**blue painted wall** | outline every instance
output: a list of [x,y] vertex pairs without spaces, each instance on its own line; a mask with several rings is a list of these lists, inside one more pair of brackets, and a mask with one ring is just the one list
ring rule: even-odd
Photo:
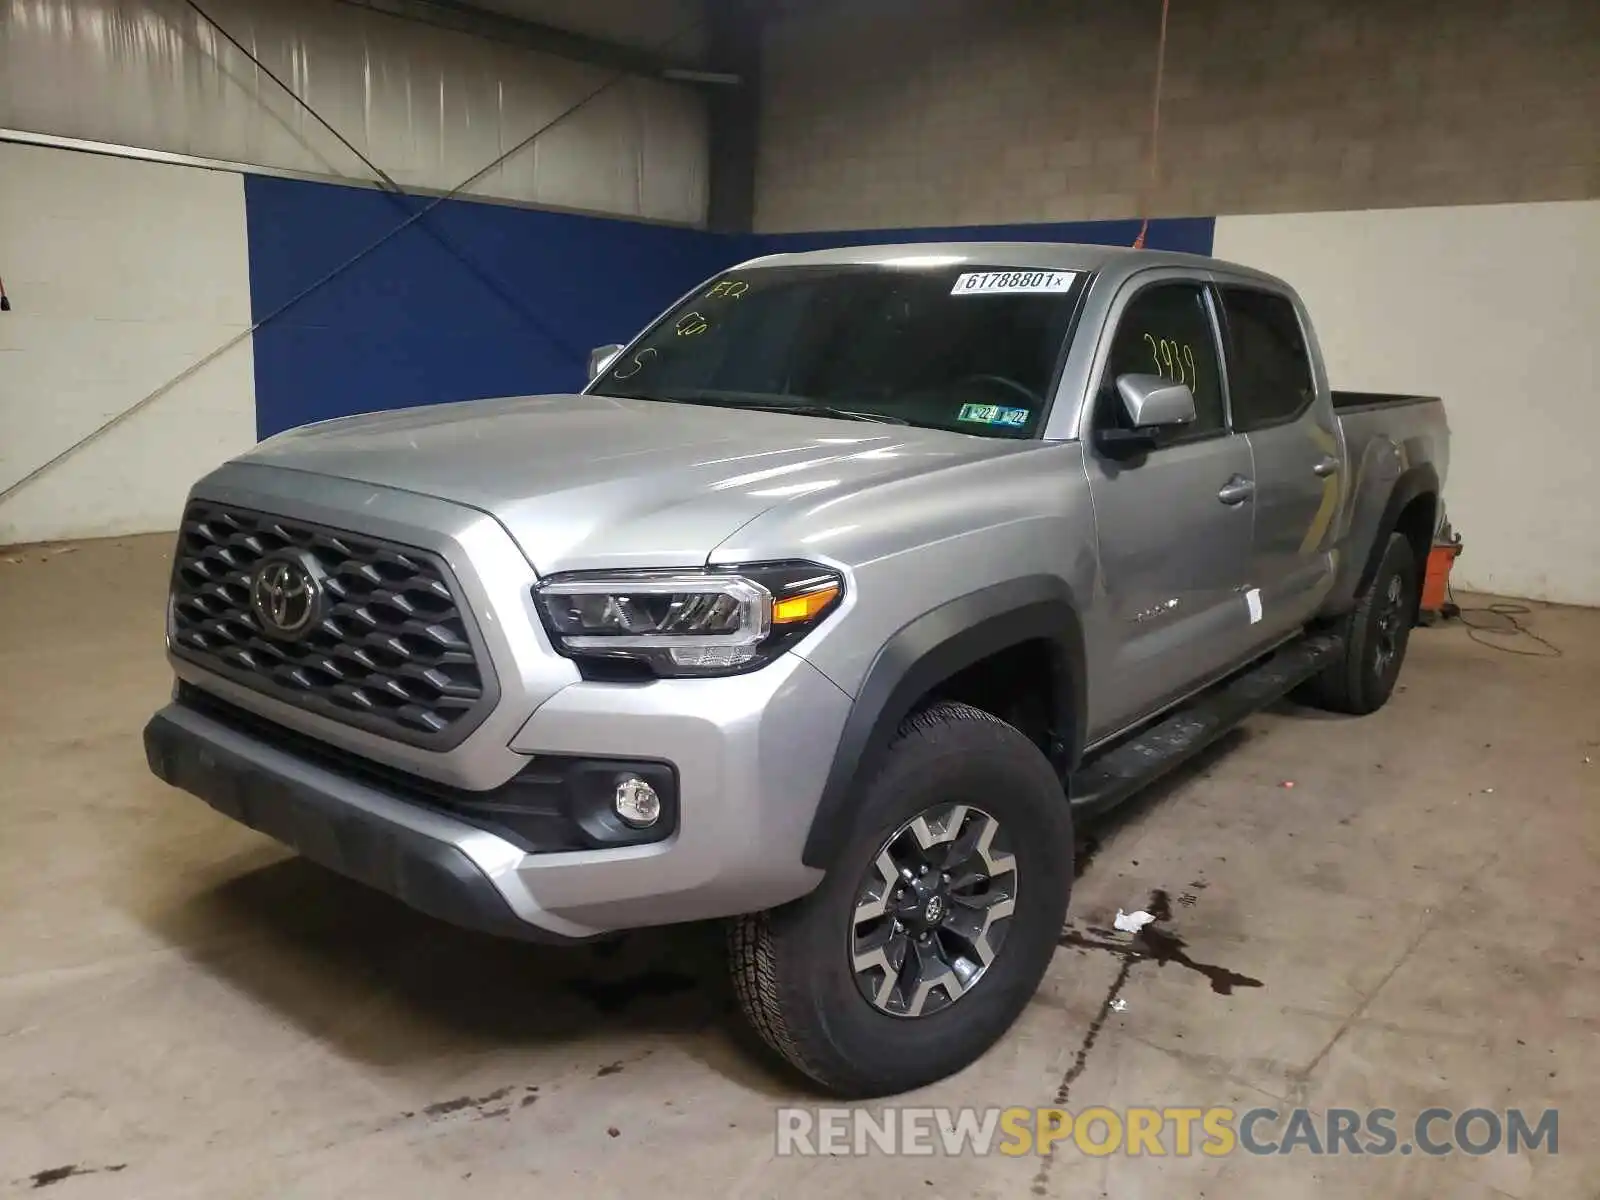
[[[257,432],[261,437],[314,420],[372,410],[532,392],[573,390],[583,385],[589,348],[631,335],[695,282],[727,265],[727,249],[720,239],[689,229],[452,200],[441,206],[269,321],[254,336]],[[247,175],[245,189],[253,321],[259,322],[379,239],[428,202],[371,190]]]
[[[257,433],[260,438],[306,422],[360,412],[484,397],[575,390],[583,384],[589,348],[629,337],[689,288],[735,262],[764,253],[876,242],[990,239],[1132,244],[1138,221],[731,236],[650,224],[448,200],[348,268],[339,269],[432,201],[334,185],[246,175],[245,190],[253,321],[264,324],[254,334]],[[1152,247],[1210,253],[1214,221],[1199,218],[1152,222],[1147,242]]]

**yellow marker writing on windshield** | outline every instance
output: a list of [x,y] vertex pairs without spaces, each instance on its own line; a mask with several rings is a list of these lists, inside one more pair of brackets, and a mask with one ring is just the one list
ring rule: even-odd
[[707,294],[707,299],[720,296],[730,298],[739,298],[748,290],[749,286],[747,282],[739,280],[725,280],[719,282],[712,287]]
[[677,335],[681,337],[695,336],[704,332],[709,326],[707,319],[701,314],[697,312],[691,312],[680,318],[675,328]]
[[652,347],[646,347],[635,355],[631,363],[616,369],[613,373],[613,379],[622,380],[630,378],[638,373],[644,366],[647,359],[657,357],[658,351]]

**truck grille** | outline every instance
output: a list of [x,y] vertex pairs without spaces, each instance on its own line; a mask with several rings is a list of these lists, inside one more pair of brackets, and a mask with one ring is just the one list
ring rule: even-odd
[[[494,701],[492,676],[480,665],[480,649],[443,562],[429,552],[287,518],[196,500],[185,511],[176,552],[172,585],[171,638],[174,653],[224,677],[291,704],[400,741],[440,750],[455,746],[483,720]],[[296,637],[269,636],[252,600],[259,568],[287,560],[320,577],[320,617]]]

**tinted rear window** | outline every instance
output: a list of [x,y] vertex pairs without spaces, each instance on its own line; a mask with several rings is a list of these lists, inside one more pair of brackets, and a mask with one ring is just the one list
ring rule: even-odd
[[1314,397],[1314,383],[1307,349],[1293,304],[1283,295],[1250,288],[1223,287],[1221,293],[1228,331],[1230,388],[1234,428],[1243,432],[1290,420],[1306,408]]

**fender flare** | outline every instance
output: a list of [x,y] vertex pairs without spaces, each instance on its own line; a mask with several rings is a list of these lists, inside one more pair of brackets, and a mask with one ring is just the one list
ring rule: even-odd
[[904,626],[879,650],[852,702],[801,856],[805,865],[827,870],[846,843],[853,818],[851,803],[856,782],[870,774],[914,704],[941,682],[997,652],[1028,641],[1044,639],[1053,647],[1054,714],[1065,714],[1072,728],[1054,730],[1060,767],[1076,766],[1085,738],[1084,679],[1085,669],[1082,625],[1065,581],[1052,576],[1026,576],[970,593],[935,608]]
[[[1385,551],[1390,537],[1397,529],[1400,515],[1409,504],[1420,496],[1429,495],[1437,498],[1440,492],[1440,482],[1435,467],[1430,463],[1422,463],[1407,469],[1396,480],[1378,523],[1375,535],[1355,586],[1354,595],[1359,596],[1363,594],[1374,576]],[[1424,570],[1426,563],[1418,562],[1418,571]]]

